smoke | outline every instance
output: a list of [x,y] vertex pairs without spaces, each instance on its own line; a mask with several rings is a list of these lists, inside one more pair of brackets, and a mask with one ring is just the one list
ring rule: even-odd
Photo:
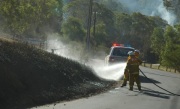
[[160,14],[161,18],[167,21],[169,23],[167,24],[174,25],[176,22],[176,15],[170,10],[168,11],[163,5],[163,3],[161,3],[158,8],[158,13]]
[[57,34],[49,34],[47,38],[47,51],[55,54],[61,56],[77,61],[82,64],[84,64],[88,66],[94,70],[95,75],[96,75],[101,78],[108,80],[118,80],[123,76],[124,70],[126,64],[124,63],[116,64],[118,65],[106,66],[104,65],[104,61],[106,54],[101,54],[104,52],[100,51],[98,54],[94,54],[93,56],[89,56],[87,61],[83,52],[83,48],[82,44],[78,44],[77,42],[65,43],[68,42],[58,36]]
[[80,62],[81,62],[81,60],[83,53],[83,48],[81,44],[77,42],[69,41],[65,39],[64,39],[57,34],[49,34],[47,38],[47,51],[58,55],[64,57]]
[[152,16],[158,16],[167,21],[169,23],[167,24],[174,25],[176,22],[176,15],[171,11],[166,9],[163,4],[163,0],[142,0],[144,1],[140,0],[118,0],[121,4],[128,8],[131,12],[139,12],[145,15]]

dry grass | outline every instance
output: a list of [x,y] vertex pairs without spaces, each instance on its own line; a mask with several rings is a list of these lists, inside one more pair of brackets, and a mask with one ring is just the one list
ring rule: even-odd
[[10,42],[14,42],[14,40],[10,38],[4,37],[2,37],[1,35],[0,40],[2,40]]
[[92,70],[86,66],[72,60],[52,54],[42,50],[29,45],[2,38],[0,40],[0,84],[1,88],[0,93],[0,109],[23,109],[29,107],[46,104],[46,103],[50,103],[58,101],[70,100],[73,99],[87,96],[99,93],[112,87],[115,82],[113,81],[105,81],[95,76]]
[[166,66],[162,66],[159,64],[155,64],[143,63],[142,66],[148,67],[154,69],[158,69],[164,71],[166,71],[174,73],[180,73],[180,72],[179,72],[174,69],[165,67]]

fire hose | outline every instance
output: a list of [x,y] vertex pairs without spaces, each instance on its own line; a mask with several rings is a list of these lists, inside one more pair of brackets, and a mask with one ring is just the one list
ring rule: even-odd
[[145,77],[152,83],[156,86],[165,91],[175,96],[180,96],[179,94],[176,94],[165,89],[156,84],[156,83],[147,77],[141,69],[139,69],[140,71],[144,76]]

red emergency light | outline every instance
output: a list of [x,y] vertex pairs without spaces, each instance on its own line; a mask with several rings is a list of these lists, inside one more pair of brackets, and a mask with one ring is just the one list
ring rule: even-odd
[[123,48],[124,44],[121,44],[113,43],[113,46],[122,46]]

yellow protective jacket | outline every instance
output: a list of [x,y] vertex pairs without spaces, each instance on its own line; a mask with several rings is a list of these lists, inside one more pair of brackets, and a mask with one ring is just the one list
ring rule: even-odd
[[139,58],[136,57],[132,57],[128,59],[127,64],[125,70],[130,73],[135,74],[139,74],[139,65],[143,63],[142,62]]

